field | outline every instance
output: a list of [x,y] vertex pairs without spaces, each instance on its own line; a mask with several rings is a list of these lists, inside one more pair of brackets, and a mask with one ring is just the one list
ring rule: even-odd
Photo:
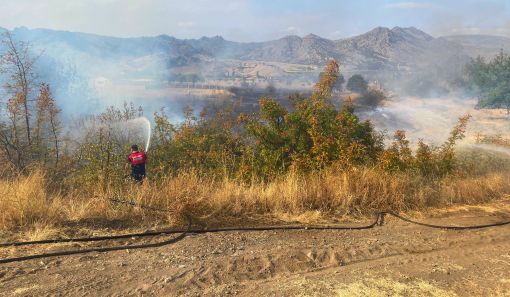
[[[309,230],[287,231],[233,232],[191,235],[173,245],[152,249],[96,253],[7,264],[0,266],[0,280],[3,296],[200,296],[253,296],[254,292],[259,296],[474,296],[508,296],[510,292],[510,280],[507,273],[510,266],[510,225],[480,230],[448,231],[417,226],[388,218],[384,226],[358,231],[315,231]],[[426,222],[455,225],[484,224],[510,219],[510,200],[502,200],[478,206],[445,208],[419,213],[413,213],[413,217]],[[88,247],[92,245],[76,243],[43,247],[2,249],[2,257],[25,253]],[[114,243],[124,245],[149,241],[135,238]],[[93,244],[99,246],[113,245],[113,242]],[[152,241],[164,240],[164,236],[159,236]],[[104,229],[100,232],[109,233],[112,229]]]

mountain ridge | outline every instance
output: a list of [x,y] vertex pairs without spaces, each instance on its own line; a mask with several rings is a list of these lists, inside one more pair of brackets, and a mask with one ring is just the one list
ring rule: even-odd
[[[205,58],[222,59],[258,60],[272,62],[323,65],[333,58],[351,67],[373,68],[382,67],[389,69],[402,66],[413,67],[419,56],[426,56],[439,51],[450,53],[455,52],[471,57],[481,54],[493,54],[498,40],[510,49],[510,38],[485,35],[466,35],[434,37],[414,27],[396,27],[391,28],[377,27],[361,35],[333,40],[311,33],[304,36],[290,35],[273,40],[257,42],[242,42],[226,40],[221,36],[204,37],[193,39],[181,39],[165,34],[154,36],[130,37],[114,37],[96,34],[38,28],[34,29],[20,27],[10,30],[21,39],[26,39],[43,47],[58,43],[78,51],[89,52],[107,56],[124,55],[139,56],[155,54],[168,55],[168,65],[182,66],[192,63],[198,63]],[[482,44],[483,40],[492,40],[488,47]],[[473,43],[472,39],[482,40]]]

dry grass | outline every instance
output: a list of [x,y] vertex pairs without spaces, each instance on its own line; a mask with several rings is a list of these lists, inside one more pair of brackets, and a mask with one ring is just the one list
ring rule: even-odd
[[440,207],[457,204],[483,203],[510,193],[510,175],[501,174],[493,174],[482,177],[464,178],[450,178],[434,181],[423,177],[404,174],[394,175],[386,175],[376,170],[365,169],[339,173],[330,172],[322,175],[302,176],[291,174],[270,183],[260,183],[248,185],[230,180],[215,182],[201,178],[193,174],[186,174],[170,180],[159,187],[146,186],[138,189],[135,197],[139,202],[174,209],[181,213],[187,212],[205,221],[221,220],[230,217],[247,217],[255,215],[268,214],[278,217],[292,217],[301,221],[314,220],[319,217],[316,213],[354,216],[371,214],[376,211],[385,210],[403,211],[424,209],[428,207]]
[[44,181],[45,181],[44,175],[40,172],[36,172],[27,177],[20,177],[13,180],[0,180],[0,228],[11,228],[19,226],[23,227],[38,224],[52,224],[62,219],[60,213],[63,207],[60,195],[56,194],[51,197],[47,194]]
[[[345,172],[328,172],[321,175],[304,176],[291,174],[269,183],[255,183],[249,184],[227,179],[216,181],[191,173],[182,174],[156,185],[148,181],[143,186],[127,185],[121,189],[97,190],[89,194],[73,192],[62,195],[58,193],[47,194],[45,175],[38,171],[27,177],[19,177],[13,180],[0,182],[0,229],[6,230],[16,228],[26,229],[30,238],[39,238],[45,234],[55,234],[55,229],[64,226],[113,227],[128,228],[180,221],[185,213],[191,214],[197,222],[212,224],[224,224],[241,223],[254,218],[275,218],[285,221],[317,222],[327,217],[353,217],[367,215],[379,210],[407,211],[461,204],[477,204],[496,199],[510,193],[510,174],[496,173],[480,177],[452,177],[434,181],[423,177],[406,174],[390,175],[370,168]],[[110,199],[115,197],[134,201],[151,206],[175,210],[174,214],[155,213],[134,208],[112,204]]]

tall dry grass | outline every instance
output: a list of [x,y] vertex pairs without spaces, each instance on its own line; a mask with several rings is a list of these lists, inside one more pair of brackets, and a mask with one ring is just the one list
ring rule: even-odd
[[[42,172],[37,171],[29,176],[0,181],[0,229],[7,230],[23,229],[28,230],[49,230],[53,228],[85,226],[96,228],[115,226],[125,228],[175,222],[180,221],[185,213],[192,215],[198,223],[217,224],[235,221],[241,222],[251,218],[278,218],[288,220],[309,221],[334,216],[364,216],[382,210],[405,211],[447,206],[457,204],[479,204],[510,194],[510,175],[500,172],[477,177],[451,177],[433,180],[418,175],[400,174],[385,174],[378,170],[366,168],[341,172],[330,171],[325,173],[306,176],[292,173],[267,183],[256,183],[248,184],[230,179],[216,180],[202,177],[194,173],[184,173],[155,185],[148,180],[143,186],[128,184],[124,187],[113,189],[92,189],[88,191],[73,191],[62,194],[48,191],[48,180]],[[121,198],[156,207],[173,210],[173,214],[157,213],[112,203],[111,198]]]
[[[229,179],[218,180],[202,177],[194,173],[184,173],[157,184],[148,181],[141,186],[127,184],[123,187],[105,189],[95,189],[87,194],[77,191],[64,194],[48,191],[46,175],[38,171],[26,177],[21,176],[8,181],[0,181],[0,229],[6,230],[15,228],[36,229],[84,226],[89,228],[110,227],[137,227],[181,221],[184,214],[190,214],[198,222],[206,224],[227,224],[244,222],[254,218],[276,218],[288,220],[311,221],[333,216],[364,216],[382,210],[405,211],[426,209],[430,207],[442,207],[455,204],[477,204],[499,198],[510,193],[510,175],[502,172],[475,177],[451,177],[435,180],[412,174],[387,174],[375,169],[366,168],[341,172],[331,171],[313,175],[288,174],[268,183],[256,182],[249,184]],[[157,213],[111,203],[111,198],[120,198],[156,207],[173,210],[173,213]]]
[[45,177],[41,171],[36,171],[28,177],[19,176],[10,180],[0,180],[0,228],[24,227],[40,223],[43,224],[52,224],[62,219],[61,211],[63,206],[61,196],[57,194],[51,195],[47,195]]
[[237,181],[226,179],[219,181],[213,181],[191,173],[183,174],[168,180],[159,186],[148,185],[135,189],[133,198],[140,203],[173,209],[180,214],[187,213],[206,221],[220,221],[226,218],[244,218],[256,215],[264,215],[297,217],[307,212],[319,212],[325,214],[360,216],[371,214],[376,211],[389,210],[398,211],[421,210],[431,207],[442,207],[455,204],[469,204],[486,202],[510,193],[510,174],[494,173],[479,177],[452,177],[435,180],[418,175],[400,174],[387,174],[375,169],[363,169],[344,172],[328,172],[321,175],[305,175],[290,174],[268,183],[253,183],[248,185]]

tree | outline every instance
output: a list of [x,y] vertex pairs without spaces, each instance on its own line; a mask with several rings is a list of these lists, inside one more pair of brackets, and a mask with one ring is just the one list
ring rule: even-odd
[[[334,84],[333,89],[338,90],[336,91],[341,91],[342,89],[342,87],[345,82],[345,78],[344,78],[343,74],[338,74],[336,81]],[[324,71],[319,73],[319,80],[321,79],[325,72]]]
[[33,66],[37,59],[33,57],[30,52],[30,46],[28,43],[21,41],[16,41],[10,32],[6,30],[2,43],[6,50],[0,57],[0,73],[8,76],[9,78],[5,84],[4,87],[11,96],[16,97],[16,103],[22,105],[23,109],[22,111],[25,124],[24,130],[26,131],[26,139],[29,145],[31,144],[30,115],[29,96],[35,82],[35,75],[33,71]]
[[366,92],[368,88],[368,84],[366,80],[361,75],[357,74],[352,76],[351,76],[348,81],[346,86],[349,91],[360,93],[364,93]]
[[510,56],[502,52],[487,63],[484,58],[479,57],[471,61],[466,67],[469,81],[476,86],[478,97],[479,99],[478,106],[482,108],[506,108],[508,114],[510,114]]
[[275,86],[273,84],[269,84],[265,89],[265,93],[269,95],[275,95],[277,91]]
[[34,149],[40,154],[35,158],[43,161],[45,163],[53,158],[54,167],[57,168],[60,156],[60,139],[61,125],[59,115],[61,110],[57,107],[48,84],[42,83],[39,89],[39,94],[36,100],[36,116],[34,130]]
[[12,164],[19,169],[25,170],[27,165],[34,160],[33,131],[34,99],[30,97],[35,86],[36,75],[33,70],[34,64],[38,58],[32,56],[29,44],[22,41],[15,40],[9,31],[6,31],[1,42],[5,51],[0,55],[0,74],[4,76],[4,83],[3,88],[9,99],[5,104],[5,108],[1,108],[5,113],[0,115],[0,121],[7,121],[0,124],[0,142],[3,147],[4,153]]
[[371,89],[361,95],[356,101],[356,103],[362,106],[370,108],[375,108],[379,106],[383,101],[387,99],[387,98],[383,91],[374,89]]
[[290,98],[293,107],[290,111],[276,101],[270,98],[264,98],[259,101],[260,110],[259,114],[244,119],[247,135],[254,140],[248,143],[254,162],[250,165],[256,176],[270,177],[285,172],[290,168],[300,171],[305,170],[320,170],[330,165],[335,164],[345,167],[373,162],[382,148],[382,140],[369,121],[361,121],[353,112],[351,106],[344,106],[341,110],[337,110],[331,101],[332,91],[339,74],[339,65],[333,61],[327,65],[321,78],[314,88],[311,97],[295,95]]

